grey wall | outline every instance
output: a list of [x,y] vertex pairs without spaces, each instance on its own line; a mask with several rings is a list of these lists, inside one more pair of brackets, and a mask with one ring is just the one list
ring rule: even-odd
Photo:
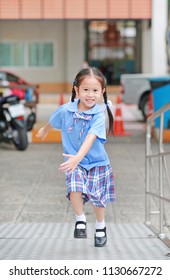
[[23,40],[27,42],[31,40],[43,40],[41,41],[49,40],[54,42],[54,67],[42,67],[37,68],[33,67],[31,68],[27,66],[21,67],[11,67],[5,68],[11,71],[16,73],[31,82],[41,82],[45,83],[62,82],[72,82],[74,74],[81,68],[84,57],[84,50],[85,34],[84,25],[83,21],[44,20],[26,20],[22,21],[18,20],[5,20],[0,22],[0,40],[5,40],[9,41],[16,40]]

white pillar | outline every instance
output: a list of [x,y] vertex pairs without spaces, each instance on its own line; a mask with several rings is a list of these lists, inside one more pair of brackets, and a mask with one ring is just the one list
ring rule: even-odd
[[157,74],[167,74],[168,69],[167,64],[168,64],[167,60],[166,45],[166,32],[168,24],[168,1],[166,0],[152,0],[152,21],[151,50],[151,55],[152,73]]

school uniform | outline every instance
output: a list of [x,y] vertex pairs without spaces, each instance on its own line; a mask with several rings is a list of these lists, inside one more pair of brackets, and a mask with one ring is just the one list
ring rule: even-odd
[[106,207],[108,203],[114,201],[115,199],[114,177],[108,156],[104,147],[106,140],[105,115],[100,105],[97,104],[89,110],[79,113],[78,106],[79,99],[73,102],[70,102],[59,107],[51,116],[49,120],[50,124],[55,128],[61,130],[64,153],[69,154],[76,155],[85,139],[88,134],[95,134],[97,137],[88,153],[85,156],[74,171],[70,174],[66,173],[67,196],[69,199],[69,192],[81,192],[84,203],[89,200],[94,206],[101,207]]

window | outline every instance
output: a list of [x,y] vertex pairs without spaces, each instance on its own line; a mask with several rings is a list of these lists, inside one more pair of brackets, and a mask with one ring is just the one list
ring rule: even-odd
[[34,66],[38,67],[47,66],[53,66],[53,44],[49,42],[50,43],[46,43],[32,42],[34,43],[29,43],[29,66]]
[[6,77],[7,81],[17,83],[19,82],[19,78],[16,76],[10,73],[6,73]]
[[0,42],[0,66],[23,66],[24,64],[24,43],[22,42]]
[[21,67],[19,66],[40,67],[52,67],[54,63],[53,62],[53,42],[29,42],[25,41],[25,42],[20,41],[16,42],[2,42],[1,40],[0,45],[0,67],[8,66],[11,67],[15,66]]

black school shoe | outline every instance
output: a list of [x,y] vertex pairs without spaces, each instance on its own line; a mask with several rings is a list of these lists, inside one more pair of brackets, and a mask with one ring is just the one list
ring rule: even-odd
[[105,234],[105,235],[101,237],[97,237],[95,233],[94,238],[94,246],[97,247],[103,247],[107,242],[107,240],[106,227],[103,229],[96,229],[96,232],[104,232]]
[[[87,235],[86,222],[82,221],[77,221],[75,225],[74,234],[74,238],[87,238]],[[83,229],[78,229],[77,226],[78,225],[81,224],[85,225],[85,228]]]

